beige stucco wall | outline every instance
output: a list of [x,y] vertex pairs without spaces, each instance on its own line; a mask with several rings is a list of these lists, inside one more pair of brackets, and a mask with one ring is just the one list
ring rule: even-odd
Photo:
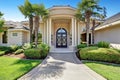
[[29,32],[22,31],[22,44],[27,43],[31,42],[30,41],[30,37],[29,39],[30,35],[29,37]]
[[[22,45],[22,32],[20,31],[12,31],[8,30],[8,44],[11,45]],[[13,36],[13,33],[17,33],[17,36]]]
[[42,41],[44,41],[44,23],[40,23],[39,32],[40,33],[42,34]]
[[106,41],[112,43],[117,43],[118,44],[119,43],[120,45],[120,24],[112,26],[111,26],[107,28],[95,31],[95,43],[96,43],[100,41]]
[[[29,32],[28,31],[18,30],[8,30],[8,43],[9,47],[11,45],[23,45],[25,43],[29,43],[30,41]],[[13,36],[13,33],[17,33],[17,36]]]

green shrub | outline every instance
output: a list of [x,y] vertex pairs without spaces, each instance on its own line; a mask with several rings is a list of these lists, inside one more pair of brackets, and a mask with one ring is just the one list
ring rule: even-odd
[[13,53],[18,54],[19,54],[25,51],[23,49],[19,49]]
[[78,46],[77,44],[77,49],[84,48],[88,46],[85,44],[79,44]]
[[38,45],[38,47],[40,50],[40,52],[41,58],[45,58],[47,55],[49,51],[50,47],[46,44],[41,43],[41,44]]
[[10,47],[12,51],[16,51],[19,47],[18,45],[11,45]]
[[98,47],[105,48],[109,48],[110,47],[110,43],[104,41],[100,41],[99,43],[98,41]]
[[11,51],[13,50],[9,47],[4,46],[0,46],[0,51],[5,51],[5,53],[13,52]]
[[115,50],[119,52],[120,54],[120,49],[112,48]]
[[22,47],[24,50],[29,49],[33,48],[31,47],[33,46],[29,43],[25,43]]
[[1,56],[5,54],[5,51],[0,51],[0,56]]
[[24,53],[27,58],[38,59],[42,59],[46,57],[49,51],[50,47],[47,45],[42,43],[40,44],[39,44],[37,48],[27,49],[24,51]]
[[33,49],[26,49],[24,52],[24,53],[27,58],[34,59],[40,59],[41,57],[40,53],[40,49],[36,49],[32,48]]
[[79,53],[80,53],[80,57],[81,59],[90,60],[100,61],[111,62],[116,63],[120,63],[120,54],[117,50],[110,48],[105,48],[91,47],[85,47],[87,48],[82,48]]

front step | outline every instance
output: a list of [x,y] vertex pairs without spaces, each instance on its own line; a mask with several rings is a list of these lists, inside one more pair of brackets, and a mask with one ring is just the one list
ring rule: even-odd
[[51,48],[50,53],[72,53],[76,52],[76,50],[72,50],[68,48],[53,48],[55,49],[52,49]]

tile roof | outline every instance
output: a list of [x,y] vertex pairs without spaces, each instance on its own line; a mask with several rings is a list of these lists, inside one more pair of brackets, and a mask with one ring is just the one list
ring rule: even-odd
[[102,23],[104,24],[102,24],[95,29],[100,28],[101,28],[106,25],[108,25],[112,23],[120,20],[120,12],[116,14],[107,19],[105,19],[107,20]]
[[29,30],[29,27],[25,26],[20,23],[15,26],[17,27],[12,27],[9,29],[20,29]]

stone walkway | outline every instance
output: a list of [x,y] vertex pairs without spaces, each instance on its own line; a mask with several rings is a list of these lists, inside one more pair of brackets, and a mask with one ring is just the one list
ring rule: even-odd
[[58,54],[60,53],[54,54],[56,53],[51,53],[42,63],[28,73],[22,77],[17,80],[107,80],[105,79],[101,76],[90,69],[79,61],[74,53],[66,53]]

